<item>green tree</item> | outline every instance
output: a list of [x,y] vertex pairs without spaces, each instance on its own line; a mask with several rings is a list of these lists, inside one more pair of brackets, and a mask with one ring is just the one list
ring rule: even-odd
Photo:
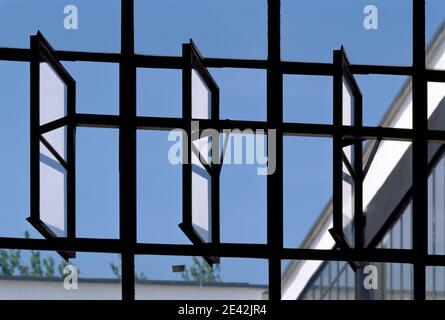
[[69,264],[64,260],[62,260],[60,264],[59,262],[58,269],[58,271],[60,276],[63,277],[65,276],[64,271],[65,267]]
[[[122,272],[121,269],[121,256],[119,259],[119,264],[115,264],[114,262],[110,262],[110,267],[112,271],[112,272],[119,280],[121,277]],[[136,280],[138,280],[143,281],[148,280],[147,276],[142,272],[140,273],[136,273],[135,276]]]
[[201,284],[206,283],[221,282],[220,269],[219,264],[216,264],[212,267],[207,264],[204,260],[200,261],[197,257],[193,257],[193,264],[187,269],[181,273],[183,280],[197,282]]
[[[42,257],[40,251],[32,250],[29,263],[22,262],[22,258],[21,251],[12,249],[8,250],[4,249],[0,249],[0,275],[9,276],[19,275],[22,276],[49,277],[55,276],[55,262],[53,257]],[[24,238],[29,238],[29,232],[25,230]],[[59,264],[59,269],[62,266],[65,261]]]

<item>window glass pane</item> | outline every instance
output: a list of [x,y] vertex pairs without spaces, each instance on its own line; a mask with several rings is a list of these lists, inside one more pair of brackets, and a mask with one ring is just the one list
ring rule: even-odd
[[411,249],[412,247],[411,243],[412,239],[411,221],[412,217],[412,207],[411,203],[405,208],[403,210],[400,215],[394,223],[388,230],[383,238],[376,247],[378,248],[401,249]]
[[[48,132],[42,135],[43,137],[57,153],[62,159],[66,161],[67,160],[66,155],[67,157],[67,126],[64,126],[57,129]],[[46,155],[55,159],[53,154],[49,152]]]
[[198,45],[203,55],[207,57],[256,58],[266,58],[267,52],[267,2],[263,0],[219,0],[215,1],[197,0],[153,0],[149,1],[141,0],[135,0],[135,50],[139,53],[158,55],[181,55],[181,44],[187,42],[192,38]]
[[204,82],[199,74],[193,68],[192,73],[192,118],[197,119],[209,119],[211,115],[211,93],[207,86]]
[[119,114],[119,65],[111,63],[83,62],[78,61],[74,62],[63,62],[63,65],[76,82],[76,113],[82,113],[103,114],[114,115]]
[[[206,168],[202,164],[200,160],[195,153],[192,153],[192,225],[204,242],[209,242],[211,239],[211,194],[211,177]],[[199,153],[199,157],[205,161],[208,165],[208,157],[205,156],[209,154],[209,144],[212,140],[208,137],[191,142],[196,146]]]
[[343,201],[343,209],[342,211],[343,215],[342,219],[343,227],[343,233],[349,245],[353,247],[355,242],[354,231],[354,181],[345,165],[343,163],[343,180],[342,185]]
[[121,299],[121,293],[120,256],[116,254],[90,253],[78,252],[76,258],[70,260],[69,265],[56,252],[33,250],[22,250],[0,249],[0,254],[9,261],[14,261],[13,264],[4,264],[0,272],[0,300],[117,300]]
[[430,173],[428,181],[428,250],[430,254],[436,254],[443,255],[445,252],[445,238],[444,234],[445,230],[445,218],[444,195],[445,190],[444,186],[445,176],[445,161],[443,157],[443,145],[433,143],[429,144],[430,155],[434,154],[439,157]]
[[220,89],[220,119],[245,120],[262,121],[266,121],[266,99],[267,95],[266,84],[266,70],[247,69],[227,68],[211,68],[210,71]]
[[284,220],[283,224],[284,232],[284,246],[294,248],[299,247],[303,248],[316,247],[322,249],[331,249],[334,244],[333,240],[330,236],[326,237],[320,232],[319,236],[312,237],[313,229],[321,227],[323,231],[329,228],[329,222],[325,221],[325,217],[333,214],[327,206],[332,194],[332,139],[310,137],[301,137],[285,136],[283,144],[283,192]]
[[182,117],[182,71],[173,69],[153,69],[139,68],[137,71],[137,114],[140,116],[178,117]]
[[356,275],[348,263],[341,261],[308,261],[291,260],[287,261],[282,261],[282,265],[286,266],[282,272],[282,300],[358,300],[361,298],[356,296],[355,279]]
[[432,267],[426,267],[426,300],[445,300],[445,267],[439,266]]
[[333,104],[332,91],[332,77],[301,75],[283,75],[283,116],[284,122],[313,123],[328,124],[332,124],[332,108]]
[[[220,195],[221,235],[221,242],[236,243],[267,243],[266,189],[267,175],[265,175],[267,169],[267,138],[265,134],[255,133],[251,130],[241,131],[230,133],[220,179],[220,186],[221,191]],[[272,173],[275,168],[271,165],[270,169]],[[252,221],[255,221],[255,226],[252,225]]]
[[[190,240],[185,235],[178,226],[182,221],[182,175],[181,154],[175,152],[175,147],[182,147],[182,132],[178,130],[171,133],[163,131],[148,131],[138,130],[137,135],[137,234],[138,242],[146,243],[189,244]],[[155,179],[153,177],[163,177]]]
[[268,280],[268,264],[266,260],[233,258],[221,258],[220,264],[214,264],[211,269],[201,257],[169,256],[136,256],[135,266],[136,277],[135,281],[136,295],[136,300],[263,300],[267,300]]
[[324,0],[305,0],[301,1],[283,0],[281,8],[282,48],[282,56],[284,60],[319,62],[332,62],[332,50],[337,49],[343,44],[347,50],[351,63],[389,65],[411,65],[412,57],[412,6],[411,1],[401,0],[388,1],[384,0],[376,0],[371,3],[365,0],[340,0],[336,1]]
[[55,236],[63,237],[67,235],[66,225],[67,205],[67,170],[56,160],[45,146],[41,142],[40,147],[40,209],[39,207],[41,221],[53,231],[57,235]]
[[363,96],[363,125],[368,126],[376,126],[400,128],[412,128],[412,101],[411,78],[404,76],[382,75],[371,75],[354,75]]
[[67,102],[66,85],[49,64],[45,62],[46,63],[40,63],[40,86],[39,90],[40,106],[40,125],[56,120],[65,116],[67,111]]
[[4,30],[0,39],[0,47],[8,47],[29,48],[29,36],[36,34],[38,30],[42,32],[56,50],[115,52],[120,52],[120,34],[121,30],[120,19],[120,0],[72,0],[68,2],[63,0],[41,0],[37,1],[27,0],[2,0],[0,4],[0,30]]
[[440,0],[425,0],[426,8],[426,26],[425,30],[426,34],[426,41],[428,49],[427,51],[426,62],[427,68],[432,69],[438,69],[442,70],[445,69],[445,57],[444,50],[445,46],[444,37],[445,33],[444,28],[445,13],[444,15],[445,3]]
[[342,97],[343,95],[342,112],[342,121],[343,125],[353,125],[354,123],[353,116],[354,118],[354,111],[355,105],[354,107],[355,100],[350,88],[346,80],[344,78],[343,80],[343,92]]
[[119,133],[118,129],[103,128],[81,128],[76,128],[76,233],[78,237],[95,238],[113,238],[115,239],[119,237],[119,163],[118,159],[119,151]]

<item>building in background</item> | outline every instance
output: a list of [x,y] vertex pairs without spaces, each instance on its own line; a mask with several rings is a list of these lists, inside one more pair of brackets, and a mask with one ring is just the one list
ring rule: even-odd
[[[364,164],[373,156],[367,175],[363,183],[363,207],[366,218],[365,233],[365,246],[378,248],[411,249],[412,230],[411,226],[412,218],[411,198],[412,176],[412,146],[410,142],[386,141],[370,141],[364,149]],[[363,283],[347,262],[293,261],[286,268],[282,277],[282,299],[322,300],[363,299],[386,299],[393,300],[413,298],[413,271],[411,265],[395,263],[368,263],[376,266],[378,271],[378,290],[363,290]],[[429,254],[445,254],[445,172],[444,145],[430,143],[428,149],[429,156],[428,205],[428,246]],[[380,127],[412,128],[412,82],[408,80],[401,89],[381,122]],[[315,249],[331,249],[335,247],[334,241],[328,231],[332,226],[332,201],[330,201],[314,224],[310,232],[305,238],[301,247]],[[429,130],[445,130],[445,84],[429,82],[428,87],[428,104]],[[427,51],[427,67],[431,69],[445,69],[445,25],[442,25],[432,40]],[[445,267],[427,267],[427,299],[445,299]]]

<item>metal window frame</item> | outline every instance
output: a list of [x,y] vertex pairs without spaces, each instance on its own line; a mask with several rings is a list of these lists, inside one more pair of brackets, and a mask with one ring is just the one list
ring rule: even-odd
[[[267,177],[267,244],[247,244],[211,243],[200,246],[164,244],[138,243],[136,237],[136,130],[167,130],[178,128],[185,130],[190,122],[185,118],[174,118],[138,117],[136,113],[136,68],[152,68],[183,69],[183,58],[175,56],[155,56],[134,54],[134,0],[121,0],[121,53],[109,53],[62,51],[54,51],[54,57],[60,61],[82,61],[118,63],[120,68],[120,114],[116,116],[92,114],[74,114],[74,122],[76,126],[119,128],[120,204],[120,239],[64,238],[28,239],[0,237],[0,248],[86,252],[111,252],[122,254],[122,299],[135,300],[134,256],[139,254],[157,255],[211,256],[268,259],[269,265],[269,299],[277,302],[281,297],[281,260],[323,260],[406,263],[414,265],[414,300],[425,300],[425,266],[445,266],[445,256],[428,254],[427,245],[427,169],[428,161],[427,142],[445,143],[445,131],[428,129],[426,105],[427,101],[427,82],[445,82],[445,71],[427,70],[425,64],[425,0],[412,0],[412,43],[413,63],[409,66],[351,65],[351,74],[403,75],[412,77],[413,119],[413,129],[384,128],[364,126],[338,127],[334,125],[294,123],[283,122],[283,105],[282,78],[284,74],[317,75],[335,76],[337,66],[333,63],[314,63],[281,61],[280,34],[281,23],[280,10],[280,0],[268,0],[267,23],[268,35],[268,58],[263,60],[215,58],[203,58],[204,67],[261,69],[267,71],[267,121],[200,120],[200,128],[229,129],[277,129],[277,167],[276,173]],[[413,246],[412,250],[359,248],[347,250],[283,249],[283,204],[282,139],[285,135],[300,136],[339,137],[355,140],[375,139],[403,141],[413,141],[413,191]],[[0,60],[29,62],[33,59],[32,50],[16,48],[0,48]],[[334,160],[342,155],[333,155]],[[61,123],[52,123],[57,127]]]
[[[30,206],[31,208],[30,215],[27,219],[32,226],[43,236],[47,239],[51,239],[59,237],[40,219],[40,144],[44,145],[63,167],[66,171],[67,179],[67,186],[66,237],[74,240],[76,231],[75,212],[75,126],[73,122],[75,113],[75,97],[76,83],[65,68],[55,57],[55,52],[49,43],[41,33],[37,32],[38,33],[30,38],[31,55],[30,66],[30,87],[31,91],[30,106],[30,173],[31,179],[30,183],[31,191]],[[64,83],[66,87],[66,116],[41,126],[40,123],[40,64],[42,61],[48,63],[52,69]],[[43,134],[67,126],[66,147],[66,162],[43,136]],[[77,257],[75,251],[58,251],[59,255],[67,261],[71,258]]]
[[[343,122],[343,85],[347,86],[352,96],[351,114],[352,118],[349,127],[358,128],[362,128],[362,95],[358,85],[351,71],[350,63],[343,46],[338,50],[334,50],[333,55],[333,59],[335,68],[333,80],[333,94],[334,98],[333,115],[334,134],[333,139],[333,227],[329,231],[334,240],[339,248],[349,250],[353,248],[363,248],[363,211],[362,207],[363,181],[362,152],[362,140],[359,138],[352,139],[344,138],[343,134],[343,130],[346,126]],[[352,181],[352,216],[354,244],[349,243],[347,237],[344,233],[343,216],[343,165],[345,165],[350,174]],[[352,146],[352,164],[347,158],[343,150],[345,146]],[[348,261],[354,271],[360,269],[360,263],[352,261]]]
[[[196,71],[210,92],[211,96],[210,107],[210,120],[219,120],[219,88],[215,81],[202,62],[203,58],[195,43],[190,39],[190,43],[185,43],[182,47],[184,64],[182,74],[182,84],[183,118],[189,123],[186,128],[182,141],[183,152],[182,175],[182,186],[183,190],[182,199],[182,221],[179,225],[180,228],[194,245],[200,246],[209,242],[215,244],[220,244],[220,206],[219,202],[220,178],[220,163],[214,163],[209,164],[202,161],[198,153],[196,156],[202,164],[210,177],[210,185],[211,189],[210,194],[211,199],[210,214],[210,241],[204,241],[193,226],[192,219],[192,162],[193,142],[193,137],[195,134],[200,136],[201,132],[192,133],[192,121],[200,121],[192,118],[192,70]],[[204,256],[205,261],[211,266],[220,261],[219,257],[213,256]],[[219,141],[212,140],[212,150],[219,150]]]

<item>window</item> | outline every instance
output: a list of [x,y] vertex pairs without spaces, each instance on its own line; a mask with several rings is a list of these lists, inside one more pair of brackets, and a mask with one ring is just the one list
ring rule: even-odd
[[[32,21],[32,28],[23,25],[14,35],[1,40],[0,60],[30,64],[30,180],[29,221],[43,239],[16,239],[0,233],[0,248],[11,246],[25,250],[40,249],[59,253],[65,260],[74,259],[75,253],[108,253],[120,255],[121,294],[113,296],[133,301],[140,269],[135,269],[135,257],[169,256],[174,257],[200,257],[214,267],[232,257],[261,260],[261,268],[267,268],[267,298],[272,299],[370,299],[380,297],[424,299],[442,290],[429,284],[442,278],[443,261],[435,256],[443,253],[443,162],[440,153],[445,136],[441,127],[442,85],[445,75],[441,70],[439,56],[427,59],[445,33],[442,27],[436,37],[426,36],[425,3],[421,1],[400,1],[400,10],[394,5],[390,12],[402,16],[388,36],[357,45],[352,37],[337,37],[333,43],[328,32],[315,40],[324,44],[311,47],[318,53],[303,57],[294,45],[311,43],[308,32],[295,37],[297,19],[311,10],[313,1],[245,1],[223,0],[211,1],[154,1],[124,0],[111,2],[104,15],[108,23],[95,23],[90,37],[84,37],[86,30],[67,40],[46,21]],[[325,161],[333,165],[321,181],[331,183],[333,201],[328,201],[304,240],[303,248],[285,244],[285,222],[289,193],[283,183],[300,177],[288,172],[287,146],[290,139],[325,139],[330,145]],[[85,173],[76,184],[76,164],[86,162],[86,153],[76,162],[75,152],[89,130],[106,134],[113,131],[112,142],[97,138],[96,143],[106,150],[101,156],[112,154],[113,169],[101,174],[116,178],[108,185],[111,199],[107,205],[76,208],[76,201],[87,198],[85,193],[76,196],[76,187],[85,184]],[[362,102],[370,93],[359,86],[368,75],[393,76],[407,79],[398,98],[380,126],[362,124]],[[267,151],[266,156],[254,158],[266,167],[258,168],[257,179],[236,180],[250,174],[224,170],[226,151],[234,152],[228,142],[240,137],[253,136],[254,152]],[[166,139],[171,130],[181,133],[176,137],[181,150],[178,170],[164,171],[141,163],[163,148],[150,149],[152,136]],[[365,262],[380,261],[384,291],[366,295],[359,284]],[[76,232],[76,218],[91,214],[95,207],[102,211],[97,221],[113,216],[109,225],[83,227]],[[346,1],[336,0],[329,4],[341,18]],[[146,203],[156,195],[173,203],[163,206]],[[0,19],[0,26],[7,30],[15,13]],[[225,233],[234,220],[241,236]],[[166,234],[144,234],[169,224]],[[85,80],[79,73],[90,65],[92,77]],[[173,216],[168,222],[151,220],[155,215]],[[87,83],[103,82],[98,90],[86,89]],[[391,43],[391,56],[381,48],[381,43]],[[251,115],[241,110],[245,102],[256,113]],[[248,201],[241,207],[233,200],[245,197]],[[162,29],[172,20],[178,20],[174,28]],[[18,10],[11,0],[0,5]],[[312,93],[305,92],[305,83],[312,83]],[[45,4],[46,14],[58,9]],[[378,1],[385,9],[390,7],[389,1]],[[243,186],[255,183],[250,194]],[[107,79],[92,80],[101,72]],[[312,100],[315,91],[326,95]],[[238,96],[229,94],[236,89],[244,92]],[[91,17],[87,14],[85,24],[92,26]],[[432,42],[427,52],[425,42],[428,37]],[[313,107],[314,112],[293,112]],[[249,144],[240,142],[241,150],[246,150]],[[78,0],[79,8],[90,5]],[[164,91],[158,90],[162,84],[170,87]],[[150,158],[156,164],[166,159]],[[153,191],[145,200],[144,190]],[[397,52],[406,52],[399,61]],[[344,46],[336,42],[348,38]],[[37,29],[43,29],[48,42]],[[169,194],[168,181],[174,181]],[[375,43],[378,51],[369,49]],[[109,215],[102,214],[112,206]],[[95,230],[102,234],[88,235]],[[26,47],[31,36],[31,48]]]

